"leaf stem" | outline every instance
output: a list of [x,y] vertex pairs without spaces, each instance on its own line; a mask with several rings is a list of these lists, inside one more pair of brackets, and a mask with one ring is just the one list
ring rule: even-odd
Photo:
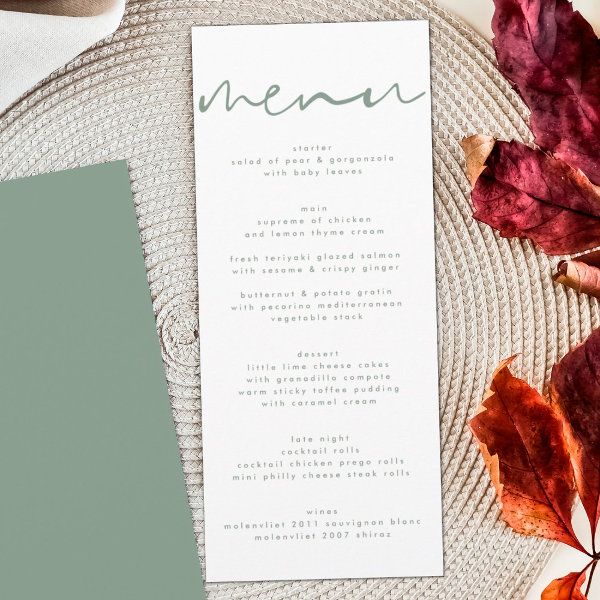
[[597,560],[596,558],[593,562],[589,576],[585,592],[584,596],[585,595],[587,598],[591,585],[592,581],[595,571],[597,564]]

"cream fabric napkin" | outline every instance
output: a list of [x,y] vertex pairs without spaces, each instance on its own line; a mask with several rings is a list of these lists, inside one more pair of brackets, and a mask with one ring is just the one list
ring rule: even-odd
[[68,62],[93,44],[114,32],[118,27],[124,12],[125,0],[0,0],[0,113],[39,81]]

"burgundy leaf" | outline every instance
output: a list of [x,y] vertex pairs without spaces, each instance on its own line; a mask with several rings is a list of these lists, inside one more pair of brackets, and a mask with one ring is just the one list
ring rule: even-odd
[[[505,237],[518,237],[531,239],[547,253],[555,255],[581,252],[600,245],[600,189],[594,185],[579,171],[537,149],[531,148],[519,142],[506,142],[496,141],[487,154],[486,136],[473,136],[462,141],[467,159],[467,171],[472,179],[480,171],[472,193],[472,199],[475,209],[475,218],[495,228]],[[485,161],[483,165],[477,163],[481,160]]]
[[577,12],[568,0],[494,0],[496,8],[492,24],[495,35],[493,42],[500,70],[513,84],[531,111],[530,125],[538,145],[583,171],[593,183],[600,184],[600,44],[590,24]]

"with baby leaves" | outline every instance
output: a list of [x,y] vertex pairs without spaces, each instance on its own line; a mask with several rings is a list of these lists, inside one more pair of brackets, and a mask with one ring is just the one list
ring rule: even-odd
[[[478,411],[469,424],[477,440],[500,502],[503,520],[519,534],[537,536],[567,544],[588,557],[587,565],[580,571],[554,581],[543,591],[542,600],[585,600],[599,556],[594,542],[591,548],[585,548],[574,531],[571,519],[576,496],[580,497],[589,519],[593,540],[595,535],[600,514],[600,379],[600,330],[596,330],[583,344],[573,349],[553,368],[547,396],[543,396],[523,380],[514,376],[509,369],[514,357],[502,362],[494,374],[489,390]],[[581,589],[586,577],[588,581],[585,594]]]

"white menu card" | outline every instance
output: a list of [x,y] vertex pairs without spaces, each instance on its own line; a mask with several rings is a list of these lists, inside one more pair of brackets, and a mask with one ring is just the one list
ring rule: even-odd
[[237,581],[424,576],[443,575],[434,237],[428,25],[425,21],[360,23],[193,27],[194,120],[195,124],[200,341],[207,581]]

